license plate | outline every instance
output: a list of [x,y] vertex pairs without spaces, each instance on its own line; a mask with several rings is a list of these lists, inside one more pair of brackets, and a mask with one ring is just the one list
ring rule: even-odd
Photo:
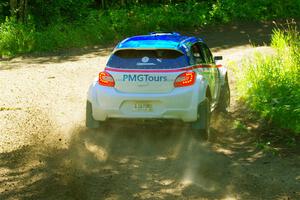
[[136,112],[151,112],[153,109],[152,104],[148,103],[134,103],[133,110]]

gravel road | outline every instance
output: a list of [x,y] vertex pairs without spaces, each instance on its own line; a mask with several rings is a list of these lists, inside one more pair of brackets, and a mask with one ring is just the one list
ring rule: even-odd
[[[0,62],[0,199],[104,199],[108,200],[129,199],[220,199],[228,200],[241,199],[300,199],[300,152],[291,152],[287,154],[275,155],[257,149],[254,136],[259,130],[259,123],[255,121],[247,122],[245,130],[235,125],[244,119],[245,113],[236,100],[236,92],[234,88],[234,78],[232,74],[230,82],[233,93],[230,113],[226,115],[214,115],[212,132],[215,140],[209,143],[199,141],[188,133],[187,128],[176,124],[146,124],[124,121],[113,122],[98,130],[87,130],[84,125],[86,93],[89,85],[103,67],[111,48],[90,48],[86,50],[66,52],[58,56],[42,56],[20,57]],[[249,57],[254,51],[271,52],[270,48],[265,46],[255,47],[245,44],[237,44],[219,48],[216,41],[213,49],[217,55],[224,55],[224,63],[234,61],[238,63],[243,57]],[[232,33],[236,30],[233,26]]]

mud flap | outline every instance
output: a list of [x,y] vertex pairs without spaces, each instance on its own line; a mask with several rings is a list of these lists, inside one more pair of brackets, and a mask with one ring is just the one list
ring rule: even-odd
[[196,120],[193,124],[192,122],[192,133],[195,138],[200,140],[203,141],[203,140],[205,141],[209,140],[210,136],[210,120],[211,114],[210,107],[210,103],[208,98],[206,98],[198,107],[198,113],[197,122]]
[[86,107],[86,127],[89,128],[96,129],[94,128],[99,128],[100,126],[100,125],[99,121],[97,121],[93,118],[92,113],[92,104],[88,101],[87,100]]
[[227,80],[224,85],[221,87],[221,91],[218,104],[216,109],[218,112],[222,112],[227,113],[227,110],[230,104],[230,90],[229,85]]
[[192,128],[198,130],[205,130],[209,128],[210,120],[210,107],[208,98],[206,98],[198,107],[198,117],[197,121],[193,122],[192,124]]

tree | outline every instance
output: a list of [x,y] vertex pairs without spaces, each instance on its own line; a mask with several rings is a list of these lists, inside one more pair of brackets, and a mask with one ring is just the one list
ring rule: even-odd
[[11,15],[16,17],[18,21],[22,21],[20,22],[25,23],[27,21],[28,9],[28,0],[11,0],[9,1],[10,5],[10,11]]

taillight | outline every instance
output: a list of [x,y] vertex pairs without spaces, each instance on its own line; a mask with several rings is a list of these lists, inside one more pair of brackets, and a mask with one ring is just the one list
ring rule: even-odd
[[104,71],[102,72],[100,72],[99,75],[98,83],[103,86],[112,87],[116,86],[115,85],[115,83],[113,78],[108,72]]
[[196,73],[194,72],[186,72],[181,74],[175,79],[174,86],[175,87],[184,87],[192,85],[195,83]]

